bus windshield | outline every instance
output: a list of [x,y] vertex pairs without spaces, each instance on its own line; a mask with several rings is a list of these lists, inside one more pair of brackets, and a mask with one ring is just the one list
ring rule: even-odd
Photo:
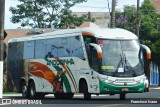
[[102,73],[106,75],[118,77],[132,77],[142,75],[144,72],[143,54],[139,44],[138,40],[98,40],[101,41],[101,45],[103,54],[102,59]]

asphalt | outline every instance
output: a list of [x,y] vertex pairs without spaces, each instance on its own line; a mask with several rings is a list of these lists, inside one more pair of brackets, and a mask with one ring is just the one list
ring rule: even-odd
[[[16,96],[17,97],[21,97],[22,96],[21,93],[16,93],[18,94],[3,94],[3,98],[6,97],[12,97]],[[160,92],[160,86],[150,86],[150,90],[159,90]],[[76,94],[73,96],[81,96],[81,94]],[[50,95],[46,95],[49,96],[53,96],[53,94],[48,94]],[[95,96],[97,95],[92,95]],[[106,94],[105,96],[107,96]],[[102,96],[103,96],[103,95],[102,94]]]

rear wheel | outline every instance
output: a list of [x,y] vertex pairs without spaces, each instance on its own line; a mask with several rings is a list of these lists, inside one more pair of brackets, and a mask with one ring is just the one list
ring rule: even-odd
[[24,98],[28,98],[28,94],[27,87],[25,83],[22,83],[21,88],[22,97]]
[[91,99],[91,95],[88,91],[87,83],[85,82],[83,82],[83,87],[84,99],[88,100]]
[[29,85],[28,94],[29,94],[29,98],[32,99],[36,98],[37,96],[35,85],[34,81],[33,83],[32,81]]
[[60,99],[72,99],[74,95],[74,93],[54,93],[55,98]]
[[122,93],[121,95],[120,93],[120,100],[125,100],[126,98],[126,94]]

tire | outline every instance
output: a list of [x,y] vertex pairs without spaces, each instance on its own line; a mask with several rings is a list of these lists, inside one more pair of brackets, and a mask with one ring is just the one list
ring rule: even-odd
[[74,93],[54,93],[55,98],[58,99],[72,99],[74,95]]
[[29,99],[32,99],[37,98],[36,88],[35,87],[35,83],[33,82],[32,81],[29,85],[28,93],[29,95]]
[[85,82],[83,82],[83,87],[84,99],[87,100],[91,99],[91,95],[92,94],[88,93],[88,90],[87,83]]
[[150,87],[146,88],[146,92],[149,92],[149,88]]
[[120,100],[125,100],[126,98],[126,94],[122,93],[121,95],[120,93]]
[[28,92],[27,87],[25,83],[22,83],[21,88],[22,97],[24,98],[28,98]]
[[145,86],[144,92],[149,92],[149,87]]

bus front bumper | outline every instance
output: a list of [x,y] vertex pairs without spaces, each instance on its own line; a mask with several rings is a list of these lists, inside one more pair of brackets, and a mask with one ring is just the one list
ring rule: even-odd
[[143,93],[144,91],[144,86],[145,88],[144,83],[141,83],[137,85],[127,86],[118,86],[106,83],[107,82],[100,81],[100,93],[103,94],[113,94],[128,93]]

